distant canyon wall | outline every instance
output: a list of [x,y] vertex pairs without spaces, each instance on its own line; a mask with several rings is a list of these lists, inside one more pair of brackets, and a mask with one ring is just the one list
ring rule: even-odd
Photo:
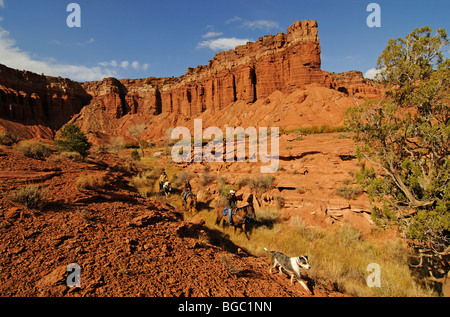
[[163,113],[176,113],[188,116],[194,116],[208,109],[219,110],[236,101],[243,101],[252,103],[261,98],[265,98],[277,90],[285,92],[313,83],[333,87],[333,78],[321,69],[320,48],[316,21],[304,21],[295,23],[289,27],[286,34],[282,33],[262,37],[258,41],[239,46],[232,50],[218,53],[207,65],[200,65],[195,68],[189,68],[186,74],[178,78],[152,78],[133,80],[128,79],[118,80],[109,77],[100,82],[90,82],[82,84],[87,93],[93,96],[92,103],[104,108],[106,112],[117,118],[127,113],[141,113],[151,115],[157,115]]
[[206,111],[218,112],[234,103],[243,103],[252,104],[259,100],[263,100],[278,90],[285,95],[312,84],[342,92],[350,96],[361,94],[378,94],[378,88],[362,78],[362,74],[358,72],[339,74],[330,74],[321,70],[320,46],[317,21],[308,21],[296,22],[288,28],[286,33],[265,36],[231,50],[218,53],[208,64],[188,69],[185,75],[177,78],[166,78],[124,79],[106,78],[101,81],[78,83],[65,78],[44,76],[25,71],[17,71],[0,64],[0,118],[26,124],[38,124],[57,130],[70,120],[79,124],[87,132],[114,136],[116,130],[125,131],[125,119],[137,114],[145,122],[156,122],[159,115],[172,118],[172,123],[176,121],[175,117],[192,118]]
[[52,129],[58,129],[71,119],[74,114],[79,112],[84,106],[89,104],[92,98],[83,88],[80,84],[65,78],[45,76],[26,71],[21,71],[9,68],[0,64],[0,118],[2,118],[25,124],[42,124],[46,125]]

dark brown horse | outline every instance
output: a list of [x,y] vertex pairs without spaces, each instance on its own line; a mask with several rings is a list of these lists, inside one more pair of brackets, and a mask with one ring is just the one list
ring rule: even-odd
[[191,192],[188,192],[186,198],[186,202],[185,207],[188,212],[192,215],[193,215],[196,213],[197,209],[197,199],[196,195]]
[[[232,224],[230,224],[234,226],[234,232],[236,232],[236,228],[239,226],[249,240],[249,238],[247,234],[246,227],[252,220],[256,219],[255,211],[252,204],[248,204],[248,205],[234,209],[231,216]],[[224,223],[228,223],[228,215],[223,215],[223,208],[219,208],[217,211],[216,225],[220,225],[223,219],[222,227]]]

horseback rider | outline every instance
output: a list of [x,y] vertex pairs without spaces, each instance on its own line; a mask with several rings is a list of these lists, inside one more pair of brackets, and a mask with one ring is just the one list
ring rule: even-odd
[[168,178],[166,172],[165,174],[165,170],[163,170],[161,176],[160,174],[159,182],[160,190],[163,190],[163,187],[164,183],[168,181]]
[[183,198],[183,204],[185,204],[187,199],[188,194],[192,191],[192,188],[190,183],[189,180],[186,180],[184,187]]
[[227,207],[226,205],[228,217],[228,223],[231,224],[232,222],[232,214],[233,212],[237,206],[237,198],[234,190],[230,190],[230,192],[228,196],[227,197]]

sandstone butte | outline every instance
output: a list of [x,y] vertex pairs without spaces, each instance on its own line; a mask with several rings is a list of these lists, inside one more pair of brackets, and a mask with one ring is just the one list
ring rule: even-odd
[[331,126],[342,124],[345,110],[354,103],[355,98],[378,98],[381,94],[381,88],[374,82],[364,78],[359,71],[335,74],[321,70],[321,51],[318,34],[318,25],[315,20],[296,22],[288,28],[286,33],[265,36],[234,49],[218,53],[208,64],[190,68],[180,78],[166,78],[124,79],[106,78],[101,81],[79,83],[66,78],[52,77],[16,70],[0,65],[0,129],[15,130],[26,138],[52,138],[65,123],[72,121],[80,125],[94,143],[108,142],[111,136],[129,136],[128,126],[138,123],[147,123],[146,138],[166,137],[167,129],[177,126],[193,127],[193,118],[203,118],[204,126],[276,126],[284,128],[327,124]]

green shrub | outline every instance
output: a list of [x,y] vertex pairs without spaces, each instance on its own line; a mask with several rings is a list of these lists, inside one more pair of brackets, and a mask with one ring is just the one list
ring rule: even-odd
[[55,144],[58,151],[63,152],[77,152],[84,158],[87,156],[92,145],[87,139],[85,135],[80,129],[79,127],[69,122],[62,130],[60,139],[55,140]]

